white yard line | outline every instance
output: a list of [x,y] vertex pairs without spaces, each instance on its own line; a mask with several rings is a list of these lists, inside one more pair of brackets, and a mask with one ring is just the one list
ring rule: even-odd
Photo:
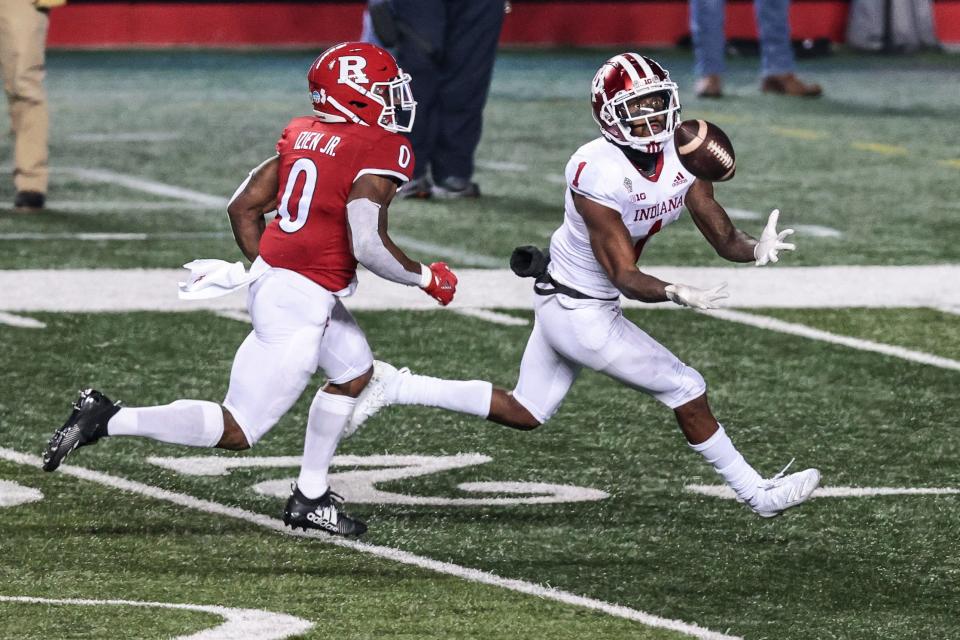
[[296,635],[300,635],[313,628],[314,624],[298,617],[261,610],[235,608],[219,606],[107,599],[57,599],[17,596],[0,596],[0,602],[73,606],[124,606],[186,610],[214,614],[225,619],[222,624],[195,634],[178,636],[172,640],[281,640]]
[[122,132],[100,133],[78,133],[68,136],[68,140],[76,142],[89,142],[93,143],[110,142],[161,142],[177,140],[183,136],[180,132],[157,132],[143,131],[141,132]]
[[229,232],[193,232],[134,233],[74,233],[62,232],[42,233],[26,232],[0,233],[0,241],[36,241],[63,240],[83,242],[88,241],[141,241],[163,239],[213,239],[231,237]]
[[530,322],[526,319],[485,309],[463,308],[465,309],[454,309],[453,311],[458,314],[478,319],[497,324],[509,326],[528,326]]
[[41,329],[46,328],[46,324],[35,319],[5,312],[0,312],[0,324],[21,328],[28,328]]
[[[638,622],[648,626],[675,631],[706,640],[741,640],[737,637],[709,630],[697,625],[653,615],[642,611],[519,580],[504,578],[488,572],[439,561],[397,549],[329,536],[320,532],[293,530],[286,528],[282,521],[265,515],[171,491],[124,478],[72,465],[63,465],[58,469],[60,473],[210,514],[237,519],[283,534],[311,538],[330,544],[473,582],[489,585],[566,604],[578,606]],[[0,458],[16,463],[33,467],[40,467],[40,457],[0,447]]]
[[404,235],[391,233],[391,238],[401,247],[428,253],[435,256],[448,259],[462,265],[480,267],[502,267],[508,262],[504,259],[469,252],[456,247],[452,247],[418,240]]
[[[960,494],[960,488],[921,488],[899,487],[866,487],[836,486],[834,487],[820,487],[811,494],[813,498],[858,498],[880,496],[903,495],[951,495]],[[735,499],[736,495],[732,489],[725,485],[713,485],[689,484],[684,487],[687,491],[711,497],[723,499]]]
[[[759,268],[748,266],[698,268],[692,267],[650,266],[643,270],[666,281],[704,287],[727,281],[731,306],[741,309],[783,308],[881,308],[960,307],[960,264],[900,267],[789,267],[779,266]],[[246,295],[242,292],[204,301],[178,301],[176,284],[187,272],[175,269],[0,270],[0,311],[27,313],[38,311],[68,312],[137,311],[193,311],[209,309],[246,309]],[[532,280],[518,278],[508,269],[463,269],[456,269],[460,281],[456,298],[449,309],[533,309]],[[434,300],[415,287],[398,286],[361,269],[357,293],[344,301],[350,310],[440,309]],[[624,308],[662,309],[687,313],[691,312],[671,303],[652,305],[624,299]]]
[[[59,173],[66,173],[88,181],[108,183],[151,194],[172,198],[205,207],[225,208],[228,202],[227,198],[178,187],[156,181],[102,169],[91,169],[79,167],[61,167],[54,170]],[[498,258],[469,252],[459,248],[435,244],[400,235],[393,235],[393,239],[400,244],[410,248],[453,260],[462,265],[484,267],[498,267],[503,265],[504,261]]]
[[760,328],[845,346],[856,349],[873,352],[946,369],[960,371],[960,361],[908,349],[901,347],[832,333],[800,324],[787,322],[778,319],[730,310],[714,310],[703,313],[709,316]]
[[[526,326],[530,323],[525,319],[503,313],[496,312],[484,309],[476,309],[466,308],[464,309],[454,309],[453,312],[462,315],[498,324],[510,326]],[[228,319],[235,320],[247,324],[251,324],[251,319],[248,312],[244,310],[221,310],[215,312],[215,315]]]
[[223,207],[219,205],[180,201],[152,201],[135,200],[89,201],[52,200],[47,202],[47,208],[53,210],[102,212],[113,211],[127,212],[138,211],[157,211],[170,210],[177,211],[216,210],[225,212]]
[[225,208],[228,201],[226,197],[212,195],[151,180],[103,169],[92,169],[80,167],[61,167],[53,169],[55,173],[66,173],[87,181],[113,184],[134,190],[193,203],[206,206]]

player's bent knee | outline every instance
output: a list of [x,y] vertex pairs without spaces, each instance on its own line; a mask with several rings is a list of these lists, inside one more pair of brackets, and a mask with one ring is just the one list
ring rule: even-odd
[[531,431],[541,426],[542,422],[535,417],[521,404],[514,399],[513,400],[508,418],[509,422],[505,422],[506,425],[518,430],[525,431]]
[[216,447],[229,450],[245,450],[250,449],[253,443],[249,442],[244,432],[228,410],[224,409],[224,430],[222,436]]
[[372,365],[368,370],[356,378],[342,383],[335,383],[329,382],[323,387],[323,391],[329,393],[336,395],[343,395],[356,398],[360,394],[370,381],[373,373]]
[[677,394],[687,402],[703,396],[706,392],[707,386],[704,377],[695,369],[688,366],[684,366],[681,376],[681,384]]

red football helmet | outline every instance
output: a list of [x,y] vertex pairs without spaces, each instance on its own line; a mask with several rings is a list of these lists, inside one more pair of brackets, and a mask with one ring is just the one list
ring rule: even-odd
[[[667,71],[651,58],[634,53],[627,52],[613,57],[604,63],[597,72],[592,82],[592,113],[605,138],[620,146],[626,146],[647,153],[656,153],[662,150],[663,143],[669,139],[680,122],[680,106],[676,83],[672,82]],[[662,94],[663,107],[658,110],[630,108],[635,101],[653,94]],[[662,130],[655,133],[650,118],[665,116],[666,122]],[[638,124],[646,124],[649,135],[637,136],[632,134],[632,127]]]
[[324,120],[334,122],[352,122],[369,126],[376,124],[391,132],[409,132],[413,125],[416,104],[410,89],[410,76],[401,70],[390,53],[372,43],[348,42],[331,47],[318,57],[311,66],[307,76],[314,112]]

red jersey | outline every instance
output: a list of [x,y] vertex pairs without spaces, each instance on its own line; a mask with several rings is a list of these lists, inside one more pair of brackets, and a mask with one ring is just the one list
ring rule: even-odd
[[346,203],[353,184],[363,174],[376,174],[409,181],[415,166],[409,141],[402,135],[389,132],[378,126],[365,126],[349,123],[326,123],[315,117],[297,117],[287,125],[276,146],[280,159],[277,217],[267,225],[259,246],[260,255],[271,266],[296,271],[330,291],[336,292],[349,288],[355,277],[357,262],[353,254],[348,234]]

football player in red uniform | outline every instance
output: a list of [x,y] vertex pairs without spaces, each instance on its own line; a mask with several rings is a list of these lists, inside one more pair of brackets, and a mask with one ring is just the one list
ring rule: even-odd
[[688,444],[710,463],[742,501],[761,517],[773,517],[806,501],[819,484],[819,470],[809,469],[764,480],[737,450],[708,406],[705,378],[622,314],[620,295],[646,302],[667,302],[702,309],[714,308],[726,295],[722,286],[706,289],[663,281],[640,270],[636,264],[647,241],[688,211],[707,241],[727,260],[760,266],[779,260],[779,252],[794,250],[794,245],[783,241],[791,231],[776,232],[778,214],[774,211],[758,240],[737,229],[714,197],[712,183],[697,178],[680,164],[672,138],[679,121],[680,104],[677,88],[665,68],[646,56],[628,52],[607,60],[596,73],[591,89],[593,114],[602,135],[580,147],[567,162],[564,221],[551,237],[548,262],[539,253],[527,252],[540,267],[524,273],[535,277],[535,324],[522,358],[518,383],[512,392],[478,381],[446,381],[375,363],[374,382],[361,396],[348,429],[350,433],[383,405],[416,404],[441,407],[475,415],[518,429],[532,429],[547,421],[556,411],[584,366],[646,393],[673,410]]
[[[361,535],[367,525],[341,511],[342,498],[332,492],[326,480],[329,464],[358,396],[371,379],[373,358],[365,336],[340,299],[355,291],[357,262],[381,277],[407,286],[418,286],[444,306],[452,300],[458,279],[442,261],[425,266],[410,259],[391,240],[387,232],[387,209],[399,186],[411,178],[415,161],[405,133],[412,127],[416,105],[410,92],[409,79],[388,52],[370,43],[344,43],[328,49],[309,67],[308,80],[314,115],[295,118],[286,126],[277,144],[277,154],[253,170],[231,199],[228,211],[236,241],[258,275],[251,285],[247,301],[254,329],[237,350],[224,403],[182,399],[163,407],[123,408],[93,389],[82,392],[65,424],[53,434],[44,453],[43,468],[52,472],[75,447],[91,444],[104,436],[135,435],[178,444],[239,450],[250,448],[294,405],[317,370],[322,368],[329,381],[316,394],[309,411],[301,472],[282,516],[287,526],[313,528],[340,535]],[[278,215],[267,224],[264,216],[275,209]]]

